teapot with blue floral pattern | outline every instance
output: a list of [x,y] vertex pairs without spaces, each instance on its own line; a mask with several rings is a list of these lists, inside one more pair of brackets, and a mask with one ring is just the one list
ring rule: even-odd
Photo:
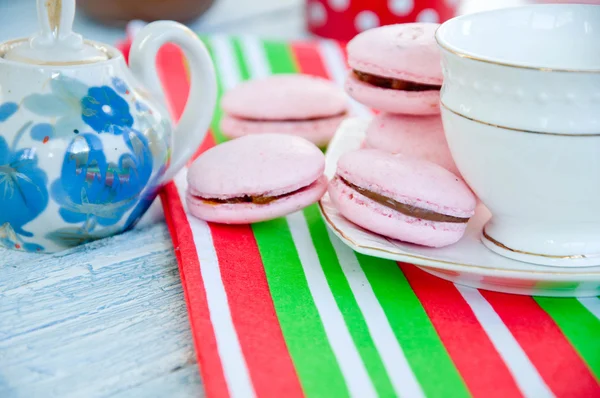
[[[0,245],[13,249],[36,252],[54,252],[125,231],[135,225],[156,197],[158,191],[189,159],[205,136],[215,107],[216,89],[214,70],[207,50],[195,34],[181,24],[165,21],[152,23],[137,34],[131,49],[129,69],[120,51],[108,45],[87,40],[72,31],[76,0],[36,0],[40,30],[30,38],[14,40],[0,44]],[[173,125],[165,104],[155,60],[158,51],[165,43],[174,43],[182,49],[188,61],[191,87],[187,105],[177,125]]]

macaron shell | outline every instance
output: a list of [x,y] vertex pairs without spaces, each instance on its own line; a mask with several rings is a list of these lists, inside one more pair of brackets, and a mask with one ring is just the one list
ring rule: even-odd
[[435,32],[440,24],[428,23],[411,23],[405,24],[390,25],[368,30],[354,37],[348,44],[347,49],[349,66],[353,69],[379,76],[406,80],[420,83],[441,85],[443,80],[441,65],[441,56],[435,38]]
[[318,201],[323,196],[327,189],[327,178],[322,176],[310,186],[303,190],[267,204],[261,205],[249,203],[229,204],[221,204],[217,205],[209,204],[194,196],[188,192],[186,199],[189,212],[196,217],[206,221],[229,224],[244,224],[265,221],[281,217],[302,209]]
[[379,150],[371,149],[363,149],[346,153],[339,158],[337,165],[337,174],[350,182],[363,188],[408,205],[447,215],[459,217],[472,217],[476,206],[476,198],[464,181],[447,170],[434,163],[400,154],[393,154]]
[[261,79],[252,80],[242,83],[226,93],[222,99],[221,106],[227,114],[241,118],[261,120],[275,120],[282,121],[341,115],[347,111],[347,101],[342,90],[332,82],[323,78],[299,74],[280,74]]
[[368,84],[357,79],[353,73],[350,73],[345,82],[345,89],[348,94],[357,101],[374,109],[391,113],[418,115],[434,115],[440,113],[440,93],[438,90],[416,91],[406,91],[382,88]]
[[406,242],[432,247],[443,247],[457,242],[465,233],[467,223],[448,223],[427,221],[410,217],[379,204],[353,190],[337,178],[330,182],[328,191],[333,203],[343,216],[354,223],[368,230],[388,237]]
[[425,116],[397,115],[385,113],[381,113],[374,117],[367,130],[366,147],[383,150],[392,153],[399,153],[420,158],[437,164],[457,175],[460,175],[449,149],[444,132],[440,116]]
[[241,119],[231,116],[225,116],[221,122],[221,129],[223,134],[228,138],[237,138],[248,135],[271,133],[277,133],[301,137],[311,142],[320,147],[326,146],[332,138],[340,124],[345,118],[345,116],[331,117],[320,119],[305,121],[284,122],[278,121],[254,121],[246,119]]
[[325,161],[323,153],[313,144],[303,138],[280,134],[261,134],[247,136],[223,143],[204,152],[191,166],[188,173],[188,188],[193,195],[208,198],[225,199],[247,195],[254,196],[262,195],[277,196],[294,191],[311,184],[324,174]]

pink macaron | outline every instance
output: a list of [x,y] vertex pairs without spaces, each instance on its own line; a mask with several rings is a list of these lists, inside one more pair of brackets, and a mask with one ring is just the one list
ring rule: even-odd
[[348,94],[358,101],[377,110],[394,113],[421,115],[439,114],[440,91],[443,80],[440,55],[435,39],[435,31],[439,25],[431,23],[411,23],[407,24],[390,25],[368,30],[358,35],[350,41],[347,47],[348,61],[352,70],[347,78],[345,88]]
[[287,215],[318,201],[327,190],[327,179],[323,174],[325,163],[324,155],[315,145],[302,138],[279,134],[261,134],[247,136],[221,144],[203,153],[191,166],[188,175],[187,205],[191,214],[203,220],[228,224],[243,224],[264,221]]
[[282,74],[243,83],[226,93],[221,103],[223,109],[226,114],[222,120],[221,127],[223,134],[229,138],[265,133],[280,133],[302,137],[321,147],[327,145],[341,122],[347,116],[347,100],[342,90],[329,80],[313,76],[297,74]]
[[476,205],[476,198],[466,184],[458,177],[436,164],[423,160],[372,149],[363,149],[344,154],[338,161],[336,174],[329,186],[329,193],[332,201],[342,215],[359,226],[371,231],[394,239],[431,247],[441,247],[455,243],[463,236],[469,219],[473,216]]
[[393,153],[399,153],[420,158],[437,164],[457,175],[460,175],[450,152],[445,136],[441,119],[439,115],[425,116],[397,115],[386,113],[381,113],[373,118],[368,128],[364,147],[382,150]]

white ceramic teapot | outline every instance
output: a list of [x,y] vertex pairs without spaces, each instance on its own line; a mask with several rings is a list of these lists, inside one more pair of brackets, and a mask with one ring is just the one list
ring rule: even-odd
[[[160,186],[171,179],[192,155],[205,136],[216,102],[216,84],[213,66],[206,48],[193,32],[181,24],[163,21],[150,24],[137,35],[131,49],[129,70],[121,53],[111,46],[86,40],[71,31],[75,10],[75,0],[36,0],[40,31],[31,38],[15,40],[0,44],[0,244],[13,249],[42,252],[53,252],[121,232],[135,225],[154,199]],[[188,60],[191,83],[189,99],[178,125],[174,128],[163,100],[163,95],[155,64],[155,58],[160,47],[169,41],[181,47]]]

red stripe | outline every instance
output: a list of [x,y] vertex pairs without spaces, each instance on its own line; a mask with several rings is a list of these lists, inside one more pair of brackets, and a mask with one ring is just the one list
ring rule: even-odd
[[303,397],[303,391],[283,336],[275,310],[259,250],[250,225],[230,226],[215,224],[210,224],[211,231],[219,262],[222,278],[227,294],[232,317],[257,395],[261,397]]
[[[303,397],[303,392],[294,366],[286,345],[273,304],[260,253],[250,226],[230,226],[215,224],[209,224],[218,261],[222,280],[227,294],[228,303],[241,347],[248,367],[254,388],[258,396],[271,397]],[[175,78],[170,83],[170,90],[189,90],[189,74],[185,68],[169,76],[187,76],[187,88]],[[193,162],[201,153],[215,145],[213,134],[209,134],[189,162]],[[205,336],[194,334],[196,342],[202,340]],[[200,284],[190,285],[190,289],[199,290]],[[182,111],[185,104],[179,103],[179,110]],[[218,352],[212,352],[211,356],[216,355],[218,361]]]
[[600,386],[583,360],[575,350],[553,320],[535,301],[532,297],[481,291],[486,300],[490,303],[529,358],[553,393],[560,397],[585,397],[600,396]]
[[[259,250],[250,225],[232,226],[216,224],[209,224],[220,267],[221,276],[226,292],[232,317],[256,393],[262,397],[304,397],[303,391],[285,341],[275,310]],[[199,149],[197,155],[215,144],[212,135]]]
[[400,264],[401,268],[432,322],[449,354],[470,391],[474,397],[518,397],[522,395],[512,375],[474,314],[470,307],[452,283],[429,274],[410,264]]
[[[165,186],[161,194],[166,219],[174,245],[190,321],[193,339],[203,383],[207,397],[215,398],[228,397],[229,393],[217,347],[215,332],[211,322],[203,280],[200,271],[199,258],[195,248],[193,234],[175,184],[171,182]],[[167,46],[159,51],[157,59],[159,74],[165,87],[167,97],[171,106],[172,114],[177,121],[183,112],[189,91],[190,85],[184,65],[181,51],[173,46]]]
[[117,42],[115,47],[120,51],[121,51],[127,64],[129,61],[129,55],[132,43],[130,39],[126,39]]
[[346,43],[336,42],[335,43],[338,47],[340,50],[340,52],[344,61],[345,66],[349,69],[350,69],[348,62],[346,47]]
[[327,78],[332,78],[328,74],[320,54],[317,47],[314,43],[304,42],[295,42],[291,44],[291,48],[299,66],[301,73],[306,74]]
[[188,162],[186,166],[189,167],[203,152],[215,146],[216,144],[214,137],[211,131],[210,130],[202,143],[194,154]]
[[173,45],[165,45],[159,52],[157,58],[157,65],[158,73],[166,92],[166,96],[171,113],[178,120],[183,113],[189,95],[190,85],[187,75],[187,71],[184,64],[182,51],[177,47]]
[[196,251],[192,232],[175,185],[172,181],[164,187],[161,196],[167,224],[171,234],[177,259],[190,321],[191,329],[203,384],[207,397],[213,398],[230,397],[218,351],[214,329],[211,322],[203,280],[200,271],[199,257]]

